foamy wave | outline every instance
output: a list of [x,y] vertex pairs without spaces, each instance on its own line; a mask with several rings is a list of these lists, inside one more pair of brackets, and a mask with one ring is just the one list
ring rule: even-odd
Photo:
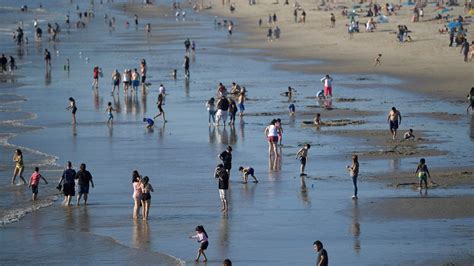
[[0,218],[0,226],[2,226],[19,221],[22,218],[28,213],[50,206],[56,201],[58,200],[58,196],[51,196],[47,198],[32,205],[27,207],[8,210],[4,216]]

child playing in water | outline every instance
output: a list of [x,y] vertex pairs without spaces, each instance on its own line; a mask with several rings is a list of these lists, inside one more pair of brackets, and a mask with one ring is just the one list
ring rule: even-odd
[[47,184],[48,184],[47,180],[39,173],[39,168],[35,166],[35,170],[31,177],[30,176],[29,186],[32,190],[32,200],[35,201],[36,201],[38,192],[38,187],[40,179],[43,179],[46,185]]
[[203,262],[207,262],[207,258],[204,251],[207,249],[209,243],[208,242],[208,235],[202,225],[200,225],[195,228],[196,234],[196,235],[189,237],[192,239],[197,239],[198,243],[200,243],[200,247],[198,250],[197,256],[195,260],[196,262],[199,261],[201,255],[203,255],[204,259]]
[[425,164],[426,162],[424,158],[421,158],[416,170],[415,174],[419,179],[419,187],[417,188],[421,189],[422,187],[422,183],[426,184],[425,185],[425,189],[427,189],[428,188],[427,183],[427,178],[431,178],[429,171],[426,164]]
[[245,168],[242,166],[239,167],[239,172],[241,172],[245,175],[243,176],[244,182],[242,183],[246,184],[248,180],[248,176],[250,175],[254,179],[254,183],[258,183],[258,181],[254,174],[254,169],[251,167]]
[[407,140],[411,139],[415,140],[415,134],[414,136],[413,131],[412,129],[408,129],[410,130],[406,132],[405,131],[403,140]]
[[295,106],[292,102],[291,105],[290,103],[288,107],[289,111],[289,115],[291,116],[295,115]]
[[321,114],[319,113],[317,113],[316,116],[313,121],[315,125],[321,125]]
[[358,191],[357,182],[359,171],[358,155],[352,155],[352,163],[351,165],[346,167],[347,168],[349,172],[353,182],[354,192],[352,199],[357,199],[358,197],[357,195]]
[[282,139],[283,129],[281,124],[281,120],[279,117],[276,121],[275,126],[277,130],[278,134],[278,137],[279,145],[282,146]]
[[306,175],[304,172],[307,159],[308,154],[308,150],[311,148],[310,144],[305,144],[304,147],[299,150],[296,155],[296,158],[300,160],[301,165],[300,166],[300,174],[301,176],[305,176]]
[[154,124],[154,120],[150,118],[143,118],[143,122],[146,122],[147,124],[146,128],[149,129],[153,128]]
[[113,117],[114,119],[112,112],[115,111],[117,111],[112,107],[112,103],[110,102],[108,102],[108,107],[107,105],[106,112],[108,117],[107,124],[112,123],[113,123]]

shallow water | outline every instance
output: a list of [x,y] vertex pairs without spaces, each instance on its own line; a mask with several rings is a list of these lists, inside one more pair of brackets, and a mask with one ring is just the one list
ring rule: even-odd
[[[352,189],[345,167],[349,162],[349,154],[356,149],[366,148],[356,140],[325,134],[315,134],[314,129],[299,129],[302,118],[291,119],[282,114],[285,129],[283,155],[279,168],[268,160],[263,128],[273,117],[249,116],[235,126],[223,128],[208,127],[204,101],[213,96],[218,83],[229,84],[234,80],[249,89],[247,106],[248,112],[287,110],[284,97],[275,97],[289,85],[297,89],[297,111],[314,102],[306,97],[314,95],[319,84],[319,77],[273,69],[271,63],[255,60],[253,52],[219,48],[216,44],[229,41],[225,30],[213,28],[213,18],[188,14],[186,27],[174,27],[180,24],[172,18],[140,19],[142,25],[147,22],[161,25],[157,35],[180,37],[157,45],[146,41],[143,28],[123,27],[123,21],[132,19],[106,5],[95,5],[96,16],[86,28],[61,34],[58,44],[30,44],[20,61],[23,86],[9,91],[26,97],[27,101],[15,104],[23,111],[36,114],[37,118],[26,124],[42,127],[40,131],[25,131],[9,142],[59,157],[56,164],[63,165],[70,159],[76,167],[83,161],[93,174],[96,186],[90,193],[90,205],[86,208],[61,208],[58,201],[53,207],[31,213],[19,222],[2,228],[1,244],[17,241],[24,247],[33,247],[40,243],[50,243],[52,248],[66,242],[73,246],[85,242],[92,248],[77,251],[79,258],[100,263],[122,263],[140,258],[138,262],[148,264],[157,260],[165,264],[171,263],[169,258],[155,252],[159,251],[191,262],[198,245],[187,238],[197,224],[203,224],[210,235],[209,265],[217,265],[225,256],[242,265],[303,265],[314,261],[312,242],[317,239],[324,241],[333,264],[373,264],[379,261],[389,264],[398,264],[402,253],[408,261],[423,256],[442,259],[472,256],[472,250],[466,249],[472,239],[472,219],[413,221],[389,221],[360,216],[359,206],[370,204],[370,198],[413,196],[413,191],[384,188],[381,184],[364,182],[363,173],[412,170],[418,158],[364,161],[361,165],[360,199],[356,206],[350,199]],[[363,81],[357,80],[358,75],[335,75],[335,94],[371,100],[362,102],[332,103],[335,107],[379,111],[381,115],[364,117],[368,124],[347,127],[352,129],[386,129],[386,112],[395,104],[404,113],[440,111],[463,114],[463,106],[398,91],[392,87],[401,82],[389,77],[374,75]],[[410,117],[403,121],[403,127],[430,127],[429,136],[446,141],[432,146],[451,152],[446,156],[428,158],[429,165],[448,166],[458,163],[473,164],[470,152],[472,145],[465,116],[458,121],[439,121],[428,118]],[[111,97],[109,80],[112,70],[137,67],[141,58],[146,58],[149,67],[150,93],[146,95]],[[155,188],[149,223],[131,220],[131,172],[135,169],[150,177]],[[235,149],[230,198],[231,210],[228,216],[220,214],[217,187],[212,177],[213,170],[218,161],[217,156],[229,144]],[[42,263],[60,263],[64,261],[49,248],[34,250],[22,259],[14,255],[19,250],[13,245],[0,253],[8,264],[31,263],[39,256]],[[167,87],[165,110],[169,121],[164,127],[159,118],[154,130],[146,130],[140,119],[156,115],[157,88],[161,82]],[[303,185],[297,176],[299,164],[293,157],[300,144],[305,142],[317,144],[311,150],[307,170],[310,176]],[[197,52],[191,66],[191,78],[188,82],[182,79],[183,40],[187,37],[197,40]],[[236,169],[241,165],[252,165],[261,183],[241,185]],[[60,52],[53,56],[53,70],[50,77],[45,76],[41,48]],[[90,89],[93,65],[101,66],[105,74],[97,94]],[[71,96],[78,100],[78,126],[70,126],[70,115],[65,109]],[[63,20],[64,11],[75,7],[64,3],[47,12],[47,19]],[[118,110],[113,127],[106,127],[105,107],[110,100]],[[473,193],[463,189],[436,189],[429,193],[434,197]],[[50,189],[52,195],[60,172],[51,172],[51,186],[40,186],[40,198]],[[104,12],[117,18],[117,29],[110,33],[103,19]],[[9,201],[12,205],[28,203],[29,192],[25,191],[20,199]],[[69,74],[61,68],[67,57],[72,61]],[[1,172],[3,185],[7,185],[10,168]],[[173,81],[169,75],[173,68],[178,68],[179,80]],[[6,189],[0,191],[1,202],[12,194]],[[18,49],[9,42],[1,42],[5,49]],[[361,89],[345,85],[338,85],[338,81],[365,87]],[[14,148],[8,147],[6,154],[9,158]],[[466,226],[467,230],[456,230],[460,226]],[[447,238],[451,245],[443,246]],[[424,248],[429,240],[430,250]],[[38,161],[29,155],[27,160]]]

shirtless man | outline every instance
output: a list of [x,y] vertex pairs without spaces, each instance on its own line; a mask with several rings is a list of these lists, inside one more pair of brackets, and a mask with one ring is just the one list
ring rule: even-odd
[[245,88],[244,86],[242,90],[240,90],[240,91],[238,99],[238,105],[240,113],[240,117],[243,117],[244,115],[245,107],[244,103],[245,104],[246,95],[245,94]]
[[391,131],[393,140],[397,139],[396,138],[397,132],[398,127],[401,123],[402,118],[400,112],[394,107],[392,107],[392,109],[389,113],[387,119],[388,123],[389,121],[390,131]]

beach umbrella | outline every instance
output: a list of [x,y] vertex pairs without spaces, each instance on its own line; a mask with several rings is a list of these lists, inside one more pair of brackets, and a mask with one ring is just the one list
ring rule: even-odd
[[448,22],[447,26],[449,29],[456,28],[462,25],[460,24],[462,23],[455,21],[453,21],[449,23]]

